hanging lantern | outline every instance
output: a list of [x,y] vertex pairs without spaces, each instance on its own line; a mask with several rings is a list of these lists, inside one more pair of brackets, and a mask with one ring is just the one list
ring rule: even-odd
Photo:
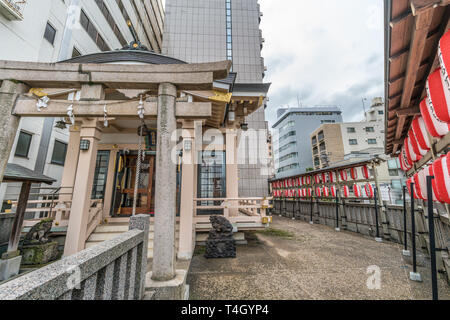
[[361,167],[361,170],[363,174],[364,179],[370,179],[370,173],[369,169],[367,165],[365,165]]
[[431,102],[434,108],[435,113],[437,118],[443,122],[450,123],[450,92],[446,83],[441,69],[439,68],[428,77],[426,84],[427,95]]
[[340,173],[340,177],[342,181],[347,181],[348,179],[348,177],[347,170],[341,170]]
[[434,137],[439,138],[447,134],[450,130],[450,125],[444,122],[437,118],[434,108],[431,102],[428,98],[425,98],[420,104],[421,115],[423,116],[426,127],[429,133]]
[[320,175],[322,175],[322,181],[323,183],[327,183],[328,181],[328,173],[324,172]]
[[406,137],[404,141],[405,149],[408,161],[411,163],[414,163],[420,160],[423,157],[419,154],[418,156],[417,154],[413,152],[413,148],[412,146],[411,139],[408,137]]
[[422,116],[416,116],[413,121],[412,124],[412,132],[413,132],[418,144],[420,148],[426,152],[430,150],[431,146],[427,132],[424,120]]
[[374,191],[373,186],[369,183],[367,183],[364,188],[366,197],[372,199],[374,196]]
[[320,187],[316,187],[315,193],[316,197],[322,197],[322,191]]
[[334,199],[337,195],[337,190],[336,185],[335,187],[334,185],[330,187],[330,191],[333,198],[334,196]]
[[411,169],[412,168],[412,164],[408,161],[406,154],[405,145],[403,145],[400,151],[399,160],[401,168],[404,172],[405,172]]
[[350,191],[348,186],[343,186],[342,189],[342,193],[343,197],[348,198],[350,194]]
[[412,178],[409,178],[406,183],[407,184],[407,188],[410,195],[412,198],[412,191],[414,192],[414,199],[419,199],[419,196],[416,191],[416,190],[415,186],[413,191],[412,189],[411,191],[411,186]]
[[313,195],[313,189],[311,188],[307,188],[307,195],[308,197],[312,197]]
[[335,172],[330,172],[328,173],[329,177],[329,182],[331,183],[335,183],[336,181]]
[[322,192],[323,192],[323,196],[325,197],[329,197],[330,193],[330,191],[328,187],[324,186]]
[[418,199],[426,200],[427,198],[427,196],[424,191],[426,191],[426,186],[423,185],[423,181],[424,181],[420,175],[420,171],[414,175],[410,181],[414,182],[415,193]]
[[311,176],[306,176],[305,179],[305,181],[307,185],[311,185]]
[[[430,166],[427,166],[418,173],[418,179],[421,195],[424,196],[424,200],[428,199],[428,192],[426,180],[427,180],[427,176],[434,176],[434,173],[432,165],[428,165]],[[437,197],[437,192],[435,183],[432,184],[432,189],[433,201],[440,201]],[[419,194],[415,193],[417,198],[419,198]],[[435,182],[435,179],[433,179],[433,182]]]
[[354,167],[350,169],[351,178],[354,180],[357,180],[358,176],[357,172],[357,168]]
[[320,184],[320,176],[318,175],[314,175],[314,178],[315,184]]
[[445,97],[450,97],[450,81],[449,77],[450,63],[450,33],[448,30],[442,37],[439,42],[438,51],[439,60],[441,69],[441,76],[443,87],[445,93]]
[[408,137],[410,141],[412,148],[412,150],[418,158],[420,158],[428,153],[427,152],[427,151],[422,149],[419,144],[413,131],[412,128],[411,128],[408,133]]
[[440,202],[446,203],[450,203],[450,153],[441,157],[434,162],[432,166],[433,168],[433,172],[435,177],[434,182],[436,186],[436,195]]
[[361,187],[359,185],[355,184],[353,187],[353,192],[354,190],[355,197],[360,198],[362,195]]

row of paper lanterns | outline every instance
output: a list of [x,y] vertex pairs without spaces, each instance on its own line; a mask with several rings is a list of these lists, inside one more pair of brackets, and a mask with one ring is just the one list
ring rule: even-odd
[[427,176],[434,176],[432,183],[432,190],[433,202],[450,203],[450,152],[442,156],[430,165],[426,166],[415,174],[414,176],[407,180],[407,185],[410,195],[411,193],[411,182],[414,182],[414,198],[417,199],[428,200],[428,193],[426,179]]
[[440,68],[436,69],[428,78],[426,84],[427,97],[420,103],[420,111],[421,115],[414,118],[411,127],[400,151],[399,159],[402,170],[407,171],[413,167],[413,164],[417,162],[430,151],[431,145],[428,133],[433,137],[437,138],[441,138],[450,132],[450,83],[448,71],[450,67],[450,30],[440,39],[438,54],[439,56]]
[[[440,39],[438,52],[440,67],[433,72],[428,78],[426,84],[427,97],[420,104],[420,111],[421,115],[414,118],[411,127],[400,151],[399,159],[402,170],[407,171],[413,168],[414,163],[419,161],[431,150],[431,144],[429,135],[435,138],[441,138],[450,132],[450,82],[448,70],[450,70],[450,30]],[[433,201],[444,203],[450,203],[450,154],[442,156],[431,164],[426,166],[419,171],[407,181],[407,186],[410,193],[413,192],[416,199],[428,200],[427,186],[426,181],[426,176],[434,176],[432,183],[432,189]],[[414,182],[414,190],[411,190],[411,182]]]
[[[305,176],[293,178],[288,178],[272,182],[272,189],[283,189],[295,187],[299,187],[303,186],[310,185],[313,180],[315,184],[330,183],[337,183],[336,172],[323,172],[323,173],[311,176]],[[358,171],[360,171],[363,178],[368,180],[370,177],[370,172],[366,164],[365,166],[359,167],[359,170],[355,167],[348,170],[340,170],[339,175],[340,181],[348,181],[350,176],[352,180],[358,180]]]
[[[326,198],[331,197],[335,198],[337,195],[337,190],[336,186],[327,187],[327,186],[315,187],[314,193],[312,188],[286,189],[283,190],[279,189],[274,190],[273,193],[275,198],[310,198],[313,196]],[[363,189],[360,185],[356,184],[353,187],[353,191],[356,198],[374,198],[374,190],[373,186],[368,182]],[[342,186],[342,195],[345,199],[350,197],[350,188],[347,186]]]

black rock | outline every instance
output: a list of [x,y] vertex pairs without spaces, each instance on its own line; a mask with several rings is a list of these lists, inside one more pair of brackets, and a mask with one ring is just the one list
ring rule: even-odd
[[229,221],[222,216],[211,216],[210,219],[213,229],[209,233],[208,239],[206,241],[206,249],[205,258],[236,258],[236,245],[235,241],[233,237],[233,227]]

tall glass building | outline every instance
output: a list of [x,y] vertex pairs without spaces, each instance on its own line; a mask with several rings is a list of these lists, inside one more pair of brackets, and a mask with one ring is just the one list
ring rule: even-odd
[[311,108],[279,108],[277,112],[278,121],[273,125],[274,133],[273,144],[275,163],[275,172],[277,178],[281,178],[288,177],[305,173],[309,169],[314,169],[312,154],[312,149],[310,135],[316,129],[323,124],[332,123],[343,123],[342,112],[338,107],[313,107]]
[[[163,42],[163,54],[191,63],[209,62],[225,60],[233,60],[232,71],[237,73],[236,85],[244,89],[252,90],[254,84],[262,84],[265,70],[264,61],[261,55],[264,40],[259,26],[261,19],[260,7],[257,0],[166,0],[166,12]],[[239,164],[239,197],[268,196],[268,176],[270,172],[265,163],[271,163],[266,159],[255,165],[246,157],[245,164]],[[264,145],[259,141],[253,141],[253,137],[239,149],[239,154],[253,155],[256,150],[260,157],[268,158],[268,125],[265,119],[264,106],[247,118],[248,129],[265,130],[266,134]]]

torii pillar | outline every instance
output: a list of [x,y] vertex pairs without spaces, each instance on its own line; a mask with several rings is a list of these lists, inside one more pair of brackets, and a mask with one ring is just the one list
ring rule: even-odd
[[175,85],[168,83],[159,84],[158,97],[157,128],[157,140],[155,201],[154,237],[153,264],[151,280],[156,281],[166,281],[173,280],[176,276],[175,264],[176,260],[175,238],[176,216],[176,164],[172,159],[172,153],[176,147],[176,141],[172,140],[172,134],[177,130],[176,113],[176,107],[177,89]]

